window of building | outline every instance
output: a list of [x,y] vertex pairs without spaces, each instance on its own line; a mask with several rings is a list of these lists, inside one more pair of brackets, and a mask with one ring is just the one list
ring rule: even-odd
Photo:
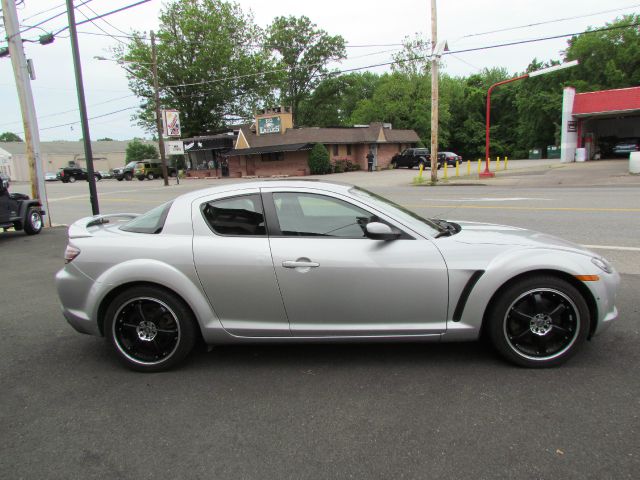
[[351,144],[347,144],[346,147],[346,152],[347,156],[353,155],[352,154],[352,148]]
[[284,152],[268,152],[270,153],[265,153],[261,155],[262,162],[263,161],[273,161],[284,160]]
[[312,236],[354,238],[365,238],[365,225],[376,217],[370,213],[356,206],[335,198],[321,195],[302,193],[274,193],[273,197],[276,209],[276,213],[282,235],[289,236]]
[[333,156],[338,156],[339,148],[340,147],[336,144],[334,145],[333,146]]
[[201,207],[202,214],[210,228],[216,233],[221,235],[240,236],[262,236],[266,235],[266,231],[262,206],[260,195],[256,194],[238,196],[204,203]]

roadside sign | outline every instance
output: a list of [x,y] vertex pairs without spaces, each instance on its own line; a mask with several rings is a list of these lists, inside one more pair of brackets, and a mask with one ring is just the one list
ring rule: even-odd
[[179,115],[179,111],[175,110],[162,110],[163,130],[163,135],[170,137],[181,137],[181,128]]
[[171,141],[165,141],[165,151],[167,155],[180,155],[184,154],[184,143],[180,140],[175,140]]

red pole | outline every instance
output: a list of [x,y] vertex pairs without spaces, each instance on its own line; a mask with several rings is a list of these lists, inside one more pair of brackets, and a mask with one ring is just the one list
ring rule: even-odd
[[496,175],[490,171],[489,167],[490,153],[490,114],[491,98],[491,94],[494,88],[500,85],[513,82],[519,80],[524,79],[530,76],[526,74],[524,75],[505,80],[494,84],[490,86],[487,93],[486,110],[486,131],[485,154],[486,159],[485,168],[484,172],[480,172],[480,177],[493,177]]

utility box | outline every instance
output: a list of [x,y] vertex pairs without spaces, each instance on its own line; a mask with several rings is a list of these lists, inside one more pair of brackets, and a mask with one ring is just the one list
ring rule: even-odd
[[549,145],[551,146],[547,146],[547,158],[550,159],[559,159],[561,154],[561,152],[560,147],[553,145]]
[[529,154],[528,158],[531,159],[541,159],[542,157],[542,149],[539,148],[529,149]]

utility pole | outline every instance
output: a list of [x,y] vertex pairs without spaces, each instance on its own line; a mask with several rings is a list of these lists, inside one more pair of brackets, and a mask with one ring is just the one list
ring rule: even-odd
[[437,19],[436,0],[431,0],[431,45],[432,49],[431,64],[431,146],[430,150],[431,158],[431,181],[434,185],[438,180],[437,174],[438,158],[438,145],[439,99],[438,58],[435,51],[437,43]]
[[30,74],[23,48],[15,0],[2,0],[2,13],[15,80],[22,115],[27,157],[29,166],[32,198],[38,198],[44,206],[47,214],[46,219],[47,225],[51,227],[51,219],[49,211],[41,159],[40,142],[38,125],[30,82]]
[[162,167],[162,172],[165,186],[169,186],[167,165],[163,133],[163,129],[161,116],[160,101],[157,66],[157,52],[155,40],[155,35],[153,31],[150,31],[150,35],[152,59],[152,67],[154,90],[156,121],[158,136],[158,143]]
[[93,215],[99,215],[99,208],[94,171],[93,160],[88,120],[82,75],[82,71],[79,53],[78,39],[76,30],[75,13],[73,0],[66,0],[70,36],[76,83],[78,101],[80,114],[88,180],[89,184],[90,200]]

